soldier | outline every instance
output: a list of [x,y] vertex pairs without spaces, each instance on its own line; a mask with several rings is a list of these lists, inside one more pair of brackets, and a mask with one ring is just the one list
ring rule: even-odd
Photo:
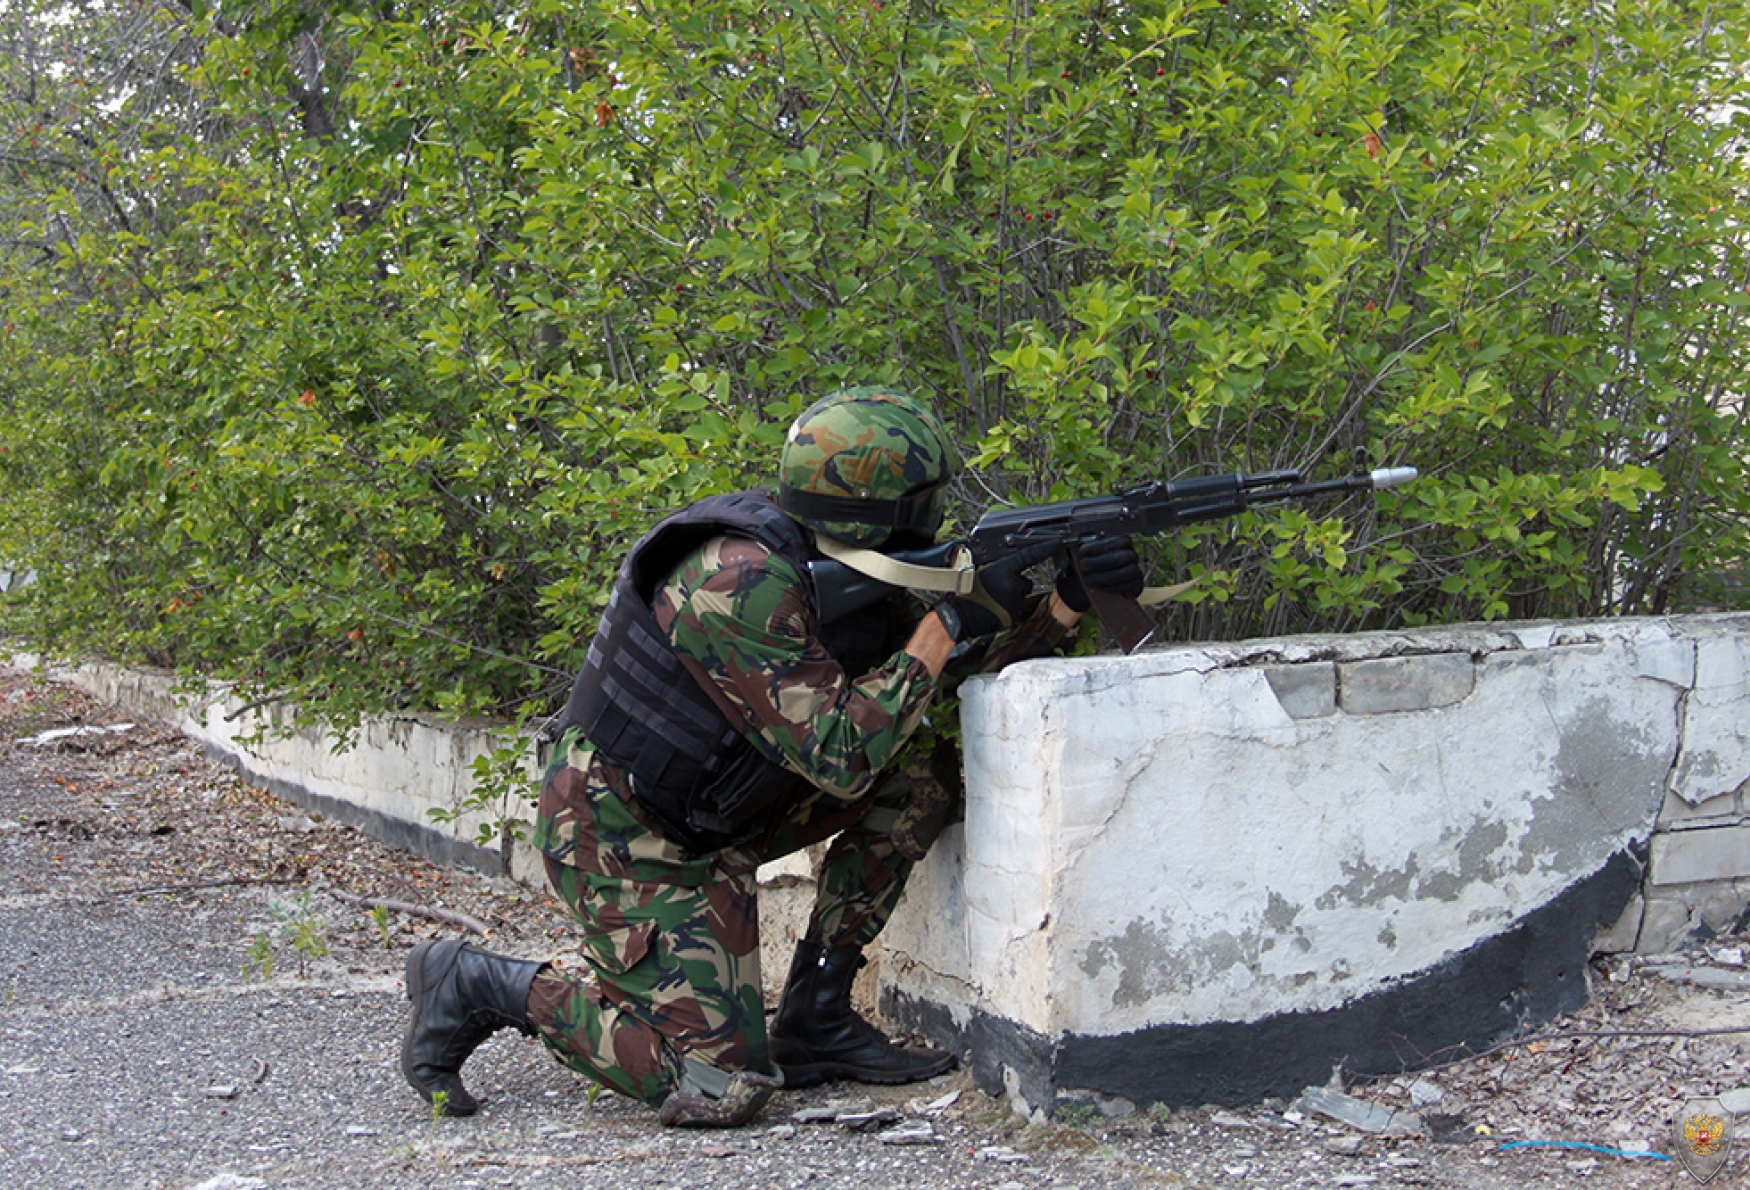
[[[506,1026],[542,1039],[561,1062],[615,1090],[653,1105],[665,1126],[737,1126],[752,1119],[777,1086],[808,1087],[832,1077],[893,1084],[935,1076],[954,1064],[949,1052],[896,1044],[852,1009],[851,982],[958,793],[958,756],[942,748],[901,764],[901,752],[954,668],[995,667],[1060,646],[1088,607],[1087,586],[1135,595],[1144,580],[1128,538],[1085,547],[1045,600],[1034,600],[1024,572],[1049,554],[1023,553],[980,570],[989,604],[954,595],[929,606],[902,589],[871,611],[821,625],[807,568],[818,535],[878,551],[930,543],[941,525],[954,452],[937,417],[910,397],[882,387],[842,390],[812,405],[791,427],[782,456],[780,489],[709,498],[659,523],[628,556],[559,726],[562,731],[540,797],[535,835],[552,885],[580,921],[591,979],[575,980],[540,962],[509,959],[456,941],[424,942],[408,958],[405,983],[414,1008],[401,1053],[405,1076],[426,1100],[443,1091],[448,1115],[471,1115],[477,1108],[458,1071],[485,1037]],[[760,982],[755,869],[762,863],[829,837],[812,915],[796,952],[768,1035]]]

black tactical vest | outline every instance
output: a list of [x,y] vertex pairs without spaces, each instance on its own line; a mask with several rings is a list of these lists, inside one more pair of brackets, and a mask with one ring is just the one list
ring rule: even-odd
[[[628,773],[634,798],[671,839],[696,852],[714,851],[750,834],[771,811],[780,812],[813,791],[807,780],[765,757],[726,716],[675,654],[650,607],[656,591],[682,561],[713,537],[728,533],[753,539],[808,576],[809,543],[805,530],[779,509],[769,491],[757,490],[707,498],[662,521],[635,545],[622,566],[607,607],[557,728],[580,727],[602,757]],[[845,619],[820,633],[824,648],[854,676],[867,671],[899,649],[910,630],[897,599]],[[804,592],[811,609],[817,604],[812,588]]]

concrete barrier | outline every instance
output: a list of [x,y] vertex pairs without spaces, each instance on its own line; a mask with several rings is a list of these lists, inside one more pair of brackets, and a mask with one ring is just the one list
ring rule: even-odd
[[[419,715],[395,715],[367,721],[350,739],[309,725],[295,726],[284,703],[246,703],[226,684],[184,680],[169,672],[95,661],[49,671],[126,713],[150,716],[177,728],[253,784],[328,819],[357,827],[378,838],[443,863],[460,863],[491,874],[526,880],[541,878],[538,864],[516,838],[533,820],[532,806],[519,797],[488,807],[471,806],[474,760],[492,752],[503,724]],[[532,786],[541,758],[531,738],[523,766]],[[10,663],[22,669],[43,669],[41,657],[14,651]]]
[[888,934],[883,1010],[932,1036],[969,1038],[980,1083],[1042,1110],[1075,1092],[1170,1104],[1246,1101],[1325,1083],[1336,1064],[1361,1075],[1404,1070],[1456,1046],[1480,1045],[1578,1007],[1587,998],[1587,960],[1595,948],[1666,950],[1743,912],[1750,843],[1738,788],[1750,777],[1750,618],[1737,616],[1462,627],[1421,632],[1280,639],[1028,664],[968,685],[962,710],[969,795],[966,821],[918,870]]
[[[1750,615],[1451,627],[1420,632],[1277,639],[1027,663],[965,687],[967,815],[918,869],[880,952],[881,1005],[887,1017],[970,1050],[980,1084],[1035,1113],[1087,1095],[1147,1103],[1242,1102],[1327,1081],[1334,1064],[1358,1074],[1408,1069],[1453,1046],[1480,1046],[1584,1003],[1587,957],[1596,950],[1662,952],[1738,920],[1750,898]],[[223,687],[179,688],[170,676],[89,664],[65,676],[110,702],[171,720],[249,778],[304,806],[437,858],[541,883],[528,847],[489,829],[500,815],[527,821],[526,801],[469,809],[472,761],[493,747],[492,726],[401,715],[368,724],[346,747],[318,731],[288,731],[275,707],[247,707]],[[807,858],[761,870],[766,970],[780,976],[809,896]],[[525,763],[531,784],[542,760],[531,741]]]

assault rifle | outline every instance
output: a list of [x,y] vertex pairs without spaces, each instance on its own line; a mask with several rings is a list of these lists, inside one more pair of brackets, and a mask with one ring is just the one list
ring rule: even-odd
[[[1173,482],[1156,480],[1113,495],[990,511],[961,539],[885,555],[839,547],[822,540],[827,557],[813,560],[810,567],[819,600],[821,622],[829,623],[877,602],[898,586],[976,595],[976,570],[1007,552],[1051,543],[1072,557],[1078,544],[1105,537],[1151,535],[1190,524],[1238,515],[1246,510],[1334,493],[1377,490],[1406,484],[1418,476],[1414,466],[1358,471],[1338,479],[1306,483],[1298,470],[1284,470],[1250,474],[1230,473]],[[1091,591],[1094,608],[1128,653],[1141,645],[1153,628],[1137,602],[1107,592]]]

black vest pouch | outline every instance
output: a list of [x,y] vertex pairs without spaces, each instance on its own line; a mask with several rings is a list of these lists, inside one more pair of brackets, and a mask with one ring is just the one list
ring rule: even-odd
[[716,779],[697,789],[689,800],[687,830],[694,838],[713,842],[709,850],[717,850],[749,836],[774,813],[784,812],[811,793],[813,786],[804,778],[767,760],[745,739]]

